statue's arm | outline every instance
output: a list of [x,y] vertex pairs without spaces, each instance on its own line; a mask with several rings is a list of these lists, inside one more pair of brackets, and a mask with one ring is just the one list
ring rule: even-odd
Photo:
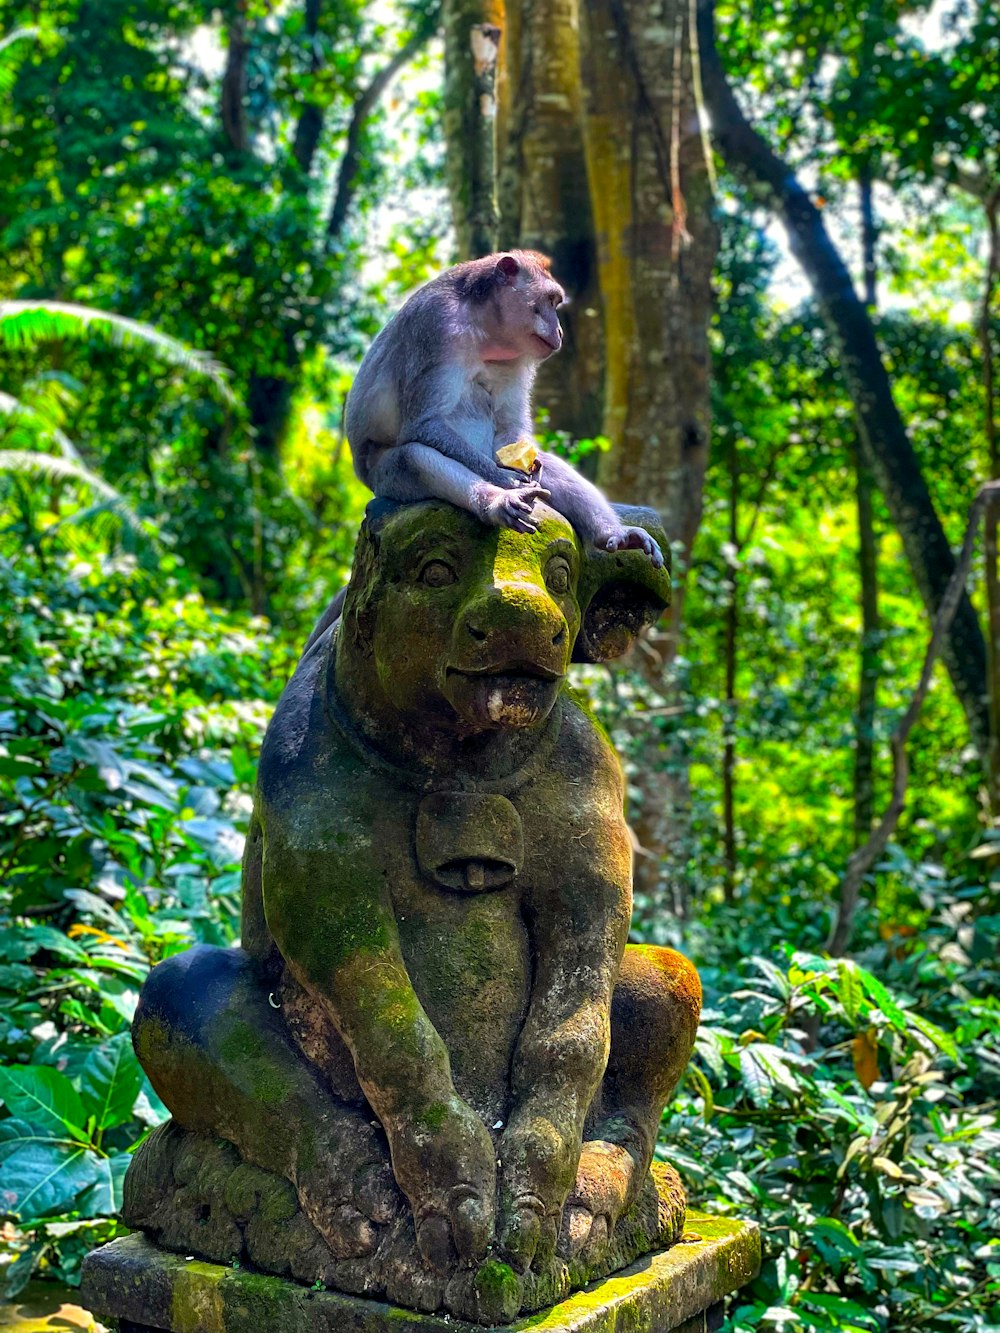
[[352,1052],[360,1085],[387,1133],[395,1178],[413,1206],[420,1249],[431,1263],[446,1265],[451,1243],[466,1260],[481,1257],[492,1237],[495,1183],[494,1147],[485,1126],[454,1089],[447,1049],[415,994],[401,952],[396,925],[386,891],[377,872],[359,871],[357,858],[340,858],[329,847],[311,848],[275,829],[273,819],[266,828],[263,896],[268,928],[295,978],[321,1004]]
[[[500,1146],[501,1175],[499,1236],[505,1252],[520,1269],[530,1264],[538,1245],[554,1246],[563,1203],[575,1179],[586,1115],[603,1076],[609,1053],[611,999],[627,936],[630,914],[631,847],[621,814],[603,818],[599,813],[564,858],[553,860],[566,868],[544,900],[532,904],[535,976],[529,1010],[516,1050],[512,1071],[513,1109]],[[590,857],[580,850],[589,844]]]

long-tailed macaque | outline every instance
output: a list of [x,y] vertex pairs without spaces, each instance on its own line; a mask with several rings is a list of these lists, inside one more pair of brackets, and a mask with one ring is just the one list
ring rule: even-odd
[[[561,458],[534,446],[531,391],[538,365],[561,348],[562,335],[557,313],[564,291],[550,274],[550,261],[538,252],[514,250],[454,266],[413,293],[373,342],[359,370],[346,405],[346,429],[358,477],[380,497],[403,502],[439,497],[473,513],[487,523],[534,532],[532,510],[535,500],[544,500],[568,519],[584,539],[603,550],[644,549],[657,566],[664,562],[657,543],[641,528],[624,526],[600,492]],[[514,451],[532,471],[502,466],[496,453],[522,441],[527,449]]]

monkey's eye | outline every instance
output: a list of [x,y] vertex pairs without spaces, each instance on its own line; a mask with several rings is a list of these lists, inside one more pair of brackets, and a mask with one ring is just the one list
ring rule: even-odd
[[447,586],[456,582],[457,576],[453,568],[444,561],[435,559],[427,562],[420,571],[419,580],[428,587],[437,588]]
[[549,590],[557,595],[564,595],[569,591],[571,584],[571,570],[568,562],[563,557],[555,556],[548,563],[545,570],[545,580]]

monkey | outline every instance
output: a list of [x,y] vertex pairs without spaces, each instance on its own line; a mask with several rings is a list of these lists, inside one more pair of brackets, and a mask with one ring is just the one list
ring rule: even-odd
[[[531,394],[537,367],[560,349],[563,337],[557,311],[565,300],[564,290],[552,276],[549,258],[533,250],[511,250],[456,265],[416,290],[375,338],[362,362],[346,403],[345,424],[357,476],[379,497],[402,502],[436,498],[450,501],[490,524],[529,533],[538,530],[531,511],[536,500],[546,502],[568,519],[584,540],[603,550],[643,549],[658,568],[664,561],[657,543],[641,528],[624,525],[599,490],[557,455],[539,450],[534,442]],[[524,441],[528,458],[536,458],[532,472],[500,464],[496,453]]]

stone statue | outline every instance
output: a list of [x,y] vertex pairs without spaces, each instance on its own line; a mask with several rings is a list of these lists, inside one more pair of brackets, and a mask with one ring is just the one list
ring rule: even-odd
[[[173,1117],[138,1150],[126,1180],[125,1220],[167,1248],[484,1323],[507,1322],[678,1238],[686,1200],[675,1172],[651,1162],[662,1111],[689,1058],[698,1022],[701,990],[694,967],[672,950],[626,944],[631,912],[631,851],[620,766],[608,740],[565,681],[570,661],[601,662],[621,654],[669,602],[669,575],[640,551],[600,552],[580,542],[565,519],[542,506],[536,534],[489,527],[442,501],[401,506],[379,501],[368,507],[341,616],[312,640],[278,705],[264,742],[244,869],[242,948],[197,947],[157,965],[144,987],[133,1029],[138,1056]],[[620,509],[621,519],[666,542],[651,511]]]

